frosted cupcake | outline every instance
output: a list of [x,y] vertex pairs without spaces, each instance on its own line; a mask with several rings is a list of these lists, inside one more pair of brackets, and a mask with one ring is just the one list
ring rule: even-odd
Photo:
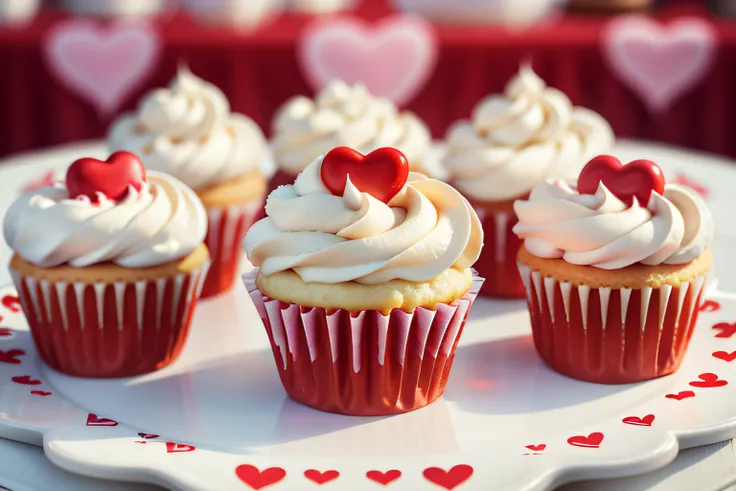
[[262,211],[266,182],[259,168],[266,156],[267,144],[259,127],[251,120],[240,114],[232,113],[225,95],[216,87],[198,78],[185,69],[180,69],[170,87],[154,90],[142,100],[135,114],[124,115],[112,126],[108,140],[111,150],[127,150],[139,155],[147,169],[164,172],[175,177],[194,189],[208,211],[209,227],[206,243],[212,256],[212,265],[201,296],[206,297],[220,293],[234,285],[242,255],[240,244],[246,232]]
[[601,116],[587,109],[572,106],[570,101],[562,92],[548,87],[532,70],[530,66],[523,66],[519,74],[509,82],[504,95],[492,95],[481,101],[473,111],[472,121],[460,121],[450,128],[447,138],[448,150],[444,164],[451,176],[451,183],[463,193],[475,207],[482,222],[486,238],[484,252],[475,267],[486,279],[481,294],[490,296],[520,298],[524,297],[524,289],[516,269],[516,254],[521,243],[511,231],[516,221],[513,211],[514,200],[526,197],[534,186],[548,179],[563,179],[575,177],[589,159],[596,155],[610,151],[614,141],[613,131]]
[[9,208],[4,221],[5,240],[15,253],[9,267],[39,354],[50,367],[67,374],[86,377],[124,377],[153,371],[169,364],[176,359],[186,339],[190,322],[209,265],[209,254],[203,242],[208,228],[205,209],[193,191],[171,176],[154,172],[146,174],[140,161],[130,153],[118,152],[104,162],[93,159],[79,159],[68,168],[65,182],[42,188],[22,196]]
[[631,383],[666,375],[678,370],[696,323],[707,274],[712,264],[711,245],[714,233],[713,219],[706,204],[696,192],[682,185],[666,184],[661,170],[652,162],[641,160],[623,166],[614,157],[602,156],[594,159],[582,170],[577,187],[561,181],[538,184],[526,200],[517,201],[514,207],[520,221],[513,230],[525,241],[518,255],[519,266],[525,286],[536,348],[545,362],[560,373],[583,380],[602,383]]
[[400,413],[428,405],[443,393],[459,337],[482,280],[469,269],[480,253],[483,238],[481,227],[473,208],[452,186],[409,171],[407,159],[396,149],[382,148],[366,156],[341,146],[312,162],[292,185],[282,186],[269,195],[266,206],[267,217],[255,224],[243,242],[249,259],[258,269],[243,279],[265,324],[283,386],[292,399],[321,410],[352,415],[375,415]]
[[281,185],[293,183],[297,175],[318,157],[338,146],[348,146],[366,154],[381,147],[395,147],[407,156],[412,170],[427,173],[426,156],[431,144],[431,135],[426,125],[410,111],[399,112],[393,103],[389,100],[372,96],[363,84],[358,84],[351,86],[341,81],[332,81],[313,100],[302,96],[291,99],[277,113],[274,123],[272,146],[278,170],[269,187],[269,191]]

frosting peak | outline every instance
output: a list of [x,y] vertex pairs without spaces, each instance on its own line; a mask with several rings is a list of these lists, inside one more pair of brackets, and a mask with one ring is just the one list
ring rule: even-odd
[[595,194],[581,194],[573,185],[559,181],[538,184],[527,199],[514,202],[514,210],[520,220],[513,230],[524,242],[526,248],[530,253],[543,258],[562,258],[571,264],[592,266],[606,270],[618,269],[637,263],[648,265],[669,264],[683,264],[695,259],[711,246],[714,233],[713,219],[705,202],[697,193],[681,185],[666,184],[663,195],[653,191],[646,207],[633,197],[633,205],[628,206],[600,183]]
[[292,269],[306,282],[333,283],[352,281],[365,284],[377,284],[396,279],[421,282],[430,280],[449,268],[464,270],[477,260],[482,244],[482,228],[473,208],[455,189],[444,183],[412,172],[404,186],[387,204],[356,188],[348,178],[342,197],[331,194],[321,179],[322,156],[307,167],[292,185],[279,187],[267,198],[266,211],[268,216],[254,225],[247,234],[244,244],[249,260],[265,275]]
[[481,200],[502,201],[525,195],[538,183],[548,179],[565,179],[574,177],[592,156],[608,151],[613,145],[614,135],[608,123],[599,115],[586,109],[574,107],[569,99],[559,90],[548,87],[529,65],[523,65],[518,74],[507,84],[504,95],[492,95],[480,101],[473,111],[471,121],[461,121],[452,126],[448,133],[448,153],[444,162],[456,186],[467,195]]
[[297,174],[306,168],[314,159],[338,146],[348,146],[366,154],[381,147],[395,147],[402,151],[412,164],[421,163],[431,143],[431,136],[426,125],[410,112],[399,112],[394,104],[389,100],[372,96],[363,84],[348,85],[344,82],[337,80],[330,83],[317,94],[314,100],[301,96],[291,99],[280,109],[275,118],[273,147],[277,162],[287,172]]
[[112,127],[109,136],[109,145],[115,150],[127,150],[139,155],[147,168],[168,173],[178,178],[194,189],[201,189],[242,176],[258,169],[265,155],[266,141],[259,127],[251,120],[240,114],[230,112],[230,105],[224,93],[217,87],[195,76],[187,68],[180,68],[169,87],[154,90],[145,96],[139,106],[136,114],[122,116]]

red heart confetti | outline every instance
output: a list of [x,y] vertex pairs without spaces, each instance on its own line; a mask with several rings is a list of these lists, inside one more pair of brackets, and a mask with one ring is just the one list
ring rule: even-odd
[[146,439],[155,439],[159,437],[159,435],[155,434],[154,434],[139,432],[138,434],[141,438]]
[[31,393],[29,394],[42,396],[44,397],[47,396],[52,395],[52,392],[36,390],[33,390],[29,392]]
[[682,391],[676,394],[669,394],[665,395],[665,398],[673,399],[679,401],[688,398],[694,397],[695,393],[690,390],[686,390],[688,391]]
[[524,447],[534,452],[540,452],[545,450],[546,448],[546,444],[539,444],[535,445],[527,445]]
[[0,301],[2,305],[13,313],[17,313],[21,311],[21,303],[19,297],[12,295],[4,295]]
[[727,380],[719,379],[718,375],[711,373],[705,373],[698,375],[699,381],[691,381],[689,385],[700,388],[715,388],[724,386],[728,384]]
[[722,322],[714,325],[711,329],[721,331],[714,336],[717,338],[731,338],[736,332],[736,323],[728,323]]
[[579,435],[568,438],[567,442],[571,445],[574,446],[586,448],[599,448],[604,438],[604,434],[599,432],[595,432],[585,436]]
[[166,449],[167,453],[184,453],[193,451],[197,448],[191,445],[175,443],[176,442],[166,442]]
[[340,476],[339,472],[335,470],[328,470],[323,472],[313,469],[309,469],[304,472],[304,477],[314,482],[319,485],[321,485],[334,480]]
[[100,417],[93,413],[89,413],[87,419],[86,426],[104,426],[108,427],[117,426],[118,424],[117,422],[111,419],[107,418]]
[[322,180],[329,191],[335,196],[343,196],[348,176],[353,184],[359,191],[367,193],[379,200],[388,203],[403,187],[408,179],[409,169],[409,164],[404,154],[393,148],[381,148],[372,152],[365,156],[353,149],[346,147],[336,147],[325,155],[320,170]]
[[647,426],[647,427],[651,426],[656,417],[652,414],[648,414],[642,418],[635,416],[630,416],[623,418],[622,422],[626,424],[638,426]]
[[628,206],[633,205],[633,198],[636,197],[640,205],[647,206],[652,193],[664,194],[665,179],[661,168],[653,162],[646,160],[636,160],[624,166],[615,156],[601,155],[591,160],[581,171],[578,181],[578,191],[582,194],[595,194],[601,182],[617,197]]
[[727,362],[730,362],[736,359],[736,351],[731,352],[729,353],[725,351],[717,351],[712,353],[712,356]]
[[24,375],[22,376],[15,376],[11,378],[12,381],[18,384],[27,385],[39,385],[43,383],[39,380],[31,378],[29,375]]
[[[13,331],[11,329],[7,328],[0,328],[0,337],[9,337],[14,335]],[[0,320],[2,320],[2,317],[0,317]]]
[[463,464],[452,467],[449,471],[436,467],[431,467],[424,470],[423,475],[427,480],[448,490],[452,490],[470,478],[474,472],[473,467]]
[[20,364],[21,360],[16,357],[20,356],[25,355],[25,351],[17,349],[13,349],[6,351],[0,351],[0,362],[4,363],[13,364]]
[[399,470],[394,469],[384,472],[373,470],[366,472],[366,477],[371,480],[385,486],[396,480],[400,478],[402,474]]
[[114,202],[126,197],[130,186],[140,191],[146,179],[144,167],[139,158],[130,152],[119,151],[114,153],[105,161],[89,158],[83,158],[76,161],[68,168],[66,176],[66,184],[70,198],[77,198],[85,196],[93,203],[97,203],[99,199],[98,192]]
[[237,467],[235,471],[238,478],[244,483],[253,489],[258,490],[283,480],[286,475],[286,471],[279,467],[271,467],[261,471],[255,466],[247,464],[244,464]]
[[705,300],[700,306],[698,310],[700,311],[698,312],[715,312],[719,310],[720,310],[720,304],[717,302],[713,300]]

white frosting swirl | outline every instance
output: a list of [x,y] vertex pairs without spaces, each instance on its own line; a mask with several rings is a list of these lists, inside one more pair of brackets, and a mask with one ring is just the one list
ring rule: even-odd
[[4,237],[9,246],[28,262],[40,267],[52,267],[62,265],[82,267],[109,261],[124,267],[140,268],[158,265],[187,256],[204,241],[207,230],[207,215],[203,205],[194,192],[181,182],[170,176],[152,171],[140,192],[130,186],[128,196],[116,203],[99,194],[99,204],[92,204],[89,199],[71,199],[63,182],[22,195],[9,209],[4,219]]
[[635,198],[632,207],[628,207],[601,183],[595,195],[579,194],[575,188],[562,181],[541,183],[534,188],[527,200],[515,201],[514,209],[520,221],[513,230],[523,240],[526,248],[531,254],[544,258],[562,258],[571,264],[592,266],[607,270],[618,269],[637,263],[648,265],[669,264],[684,264],[697,258],[711,245],[714,235],[713,218],[705,202],[697,193],[686,187],[675,184],[667,184],[663,196],[653,191],[647,207],[642,207]]
[[482,246],[483,232],[477,216],[467,200],[448,184],[411,172],[407,183],[397,195],[387,204],[361,192],[348,180],[342,197],[330,194],[320,178],[321,156],[306,168],[293,185],[283,186],[272,192],[267,201],[266,210],[268,216],[254,225],[247,234],[244,245],[249,260],[266,275],[292,269],[306,282],[333,283],[352,281],[364,284],[379,284],[395,279],[419,282],[430,280],[451,267],[463,271],[476,262]]
[[141,101],[136,114],[122,116],[112,127],[108,137],[109,145],[113,151],[126,150],[134,153],[140,157],[147,169],[157,170],[173,175],[194,189],[199,190],[243,176],[259,168],[266,154],[267,144],[260,128],[250,119],[240,114],[230,112],[230,106],[223,92],[213,85],[195,76],[186,69],[180,69],[169,88],[163,88],[152,91]]
[[583,108],[573,107],[569,99],[560,91],[549,87],[534,73],[530,66],[523,66],[517,76],[508,83],[504,95],[492,95],[481,101],[473,111],[472,121],[461,121],[452,126],[448,133],[448,152],[443,163],[451,175],[453,184],[469,197],[486,201],[505,201],[526,195],[535,185],[548,179],[566,179],[576,177],[584,165],[593,156],[610,151],[614,142],[613,132],[609,124],[597,113]]
[[313,160],[337,146],[347,146],[365,154],[382,147],[394,147],[404,153],[412,166],[421,164],[431,144],[431,135],[425,124],[411,112],[399,112],[393,103],[386,99],[373,97],[362,83],[350,86],[341,81],[333,81],[320,92],[314,101],[302,96],[291,99],[279,111],[275,118],[273,148],[278,165],[287,172],[297,174],[306,168]]

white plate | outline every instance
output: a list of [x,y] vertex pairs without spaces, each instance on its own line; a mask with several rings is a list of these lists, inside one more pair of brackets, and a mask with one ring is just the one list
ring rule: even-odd
[[[532,348],[525,303],[478,300],[463,336],[445,397],[426,409],[387,418],[353,418],[317,412],[290,401],[281,389],[263,328],[244,289],[239,284],[236,291],[200,305],[187,346],[179,362],[155,374],[129,379],[106,381],[77,379],[57,374],[38,362],[22,316],[0,306],[1,326],[13,329],[13,336],[0,336],[0,350],[23,349],[19,364],[0,362],[0,436],[43,445],[47,456],[62,468],[88,476],[148,482],[181,489],[223,490],[259,488],[253,477],[261,473],[261,484],[281,476],[281,468],[286,475],[269,490],[316,489],[321,487],[304,476],[305,470],[338,471],[340,477],[321,486],[328,489],[382,489],[366,472],[399,470],[402,476],[387,485],[387,489],[407,490],[442,489],[425,478],[426,473],[449,487],[472,469],[472,475],[455,489],[543,489],[572,480],[624,476],[656,469],[673,460],[679,448],[716,442],[736,435],[736,364],[712,357],[713,351],[736,351],[736,339],[714,338],[713,323],[736,320],[736,301],[720,295],[721,310],[703,313],[689,353],[678,375],[634,386],[601,386],[574,381],[553,373],[541,363]],[[721,286],[734,282],[728,250],[734,248],[733,228],[726,228],[736,200],[728,188],[736,172],[722,165],[702,164],[709,172],[697,177],[710,188],[710,199],[719,228],[716,272],[722,276]],[[2,177],[15,173],[14,183],[23,182],[41,171],[69,164],[58,159],[37,165],[9,167]],[[691,388],[701,373],[714,373],[732,383],[718,388]],[[568,438],[603,433],[599,449],[569,445]],[[651,426],[625,424],[622,419],[632,416],[643,418],[650,414],[656,416]],[[670,176],[690,162],[661,162]],[[696,396],[678,401],[664,396],[691,389]],[[95,425],[90,413],[116,421],[116,426]],[[27,376],[42,383],[31,386],[12,382],[12,377]],[[618,154],[647,156],[631,144]],[[529,450],[527,445],[547,445],[542,452]],[[157,433],[161,437],[145,439],[138,432]],[[0,181],[0,200],[10,198]],[[46,396],[31,393],[33,389],[53,393]],[[251,486],[238,477],[237,468]]]

